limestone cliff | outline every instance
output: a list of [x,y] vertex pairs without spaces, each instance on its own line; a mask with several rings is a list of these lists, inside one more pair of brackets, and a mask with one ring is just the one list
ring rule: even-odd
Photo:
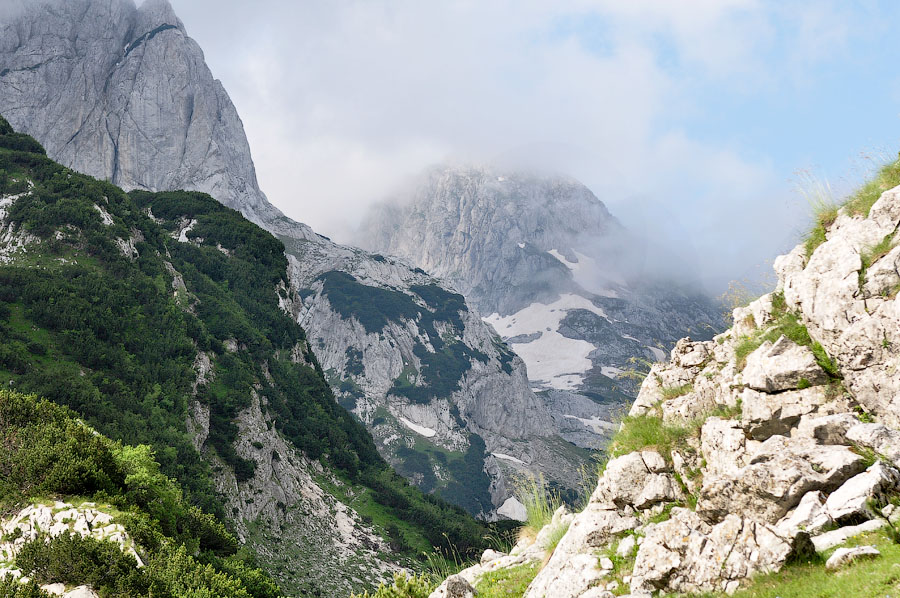
[[[628,586],[633,597],[659,592],[733,592],[755,573],[779,570],[793,556],[832,549],[857,534],[878,529],[900,516],[889,500],[900,488],[900,412],[896,403],[900,352],[900,248],[894,238],[900,222],[900,187],[886,191],[871,207],[857,201],[840,209],[817,243],[815,237],[776,260],[777,290],[734,312],[734,327],[710,341],[679,340],[667,364],[654,365],[611,447],[613,458],[607,463],[587,507],[573,518],[567,532],[525,592],[527,598],[609,597]],[[834,568],[859,554],[878,556],[875,549],[838,550],[827,562]],[[474,583],[482,571],[471,570],[468,581]]]

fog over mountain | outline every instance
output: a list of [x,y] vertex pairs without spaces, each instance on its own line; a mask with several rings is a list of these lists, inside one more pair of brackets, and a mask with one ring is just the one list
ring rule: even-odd
[[895,104],[895,68],[884,49],[898,46],[887,24],[895,7],[870,5],[854,11],[839,2],[766,3],[749,0],[679,4],[658,0],[625,3],[602,0],[454,2],[291,2],[287,0],[173,0],[173,6],[202,47],[213,72],[228,89],[244,121],[263,187],[278,208],[337,240],[346,242],[368,204],[385,198],[426,167],[453,159],[476,163],[532,165],[582,181],[632,233],[643,239],[649,253],[679,255],[664,271],[679,265],[718,293],[726,282],[769,270],[765,262],[792,245],[805,228],[808,205],[795,191],[797,170],[809,169],[841,191],[868,172],[869,160],[858,160],[859,152],[891,155],[900,130]]

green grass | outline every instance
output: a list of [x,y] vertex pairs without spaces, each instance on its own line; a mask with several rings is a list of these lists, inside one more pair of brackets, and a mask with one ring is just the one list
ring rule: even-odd
[[544,526],[550,522],[554,513],[559,507],[561,503],[560,497],[549,489],[542,475],[536,477],[530,476],[521,481],[517,487],[516,495],[525,507],[527,519],[524,526],[525,531],[536,535]]
[[[860,561],[834,572],[826,570],[821,561],[791,565],[776,573],[755,577],[747,587],[733,594],[733,598],[880,598],[900,596],[900,545],[894,544],[883,533],[873,533],[850,540],[846,546],[875,545],[882,554],[878,558]],[[701,598],[717,598],[725,595],[720,593],[706,593]]]
[[677,424],[670,424],[664,423],[661,416],[647,415],[625,417],[619,430],[614,436],[609,445],[608,452],[613,458],[644,449],[655,448],[667,461],[671,461],[671,453],[674,448],[684,445],[686,439],[696,432],[688,422]]
[[874,246],[863,250],[860,255],[861,261],[861,267],[858,274],[858,278],[859,288],[862,289],[865,283],[867,270],[872,264],[885,255],[892,249],[894,234],[893,232],[885,236],[883,240]]
[[476,587],[478,598],[521,598],[531,582],[536,576],[541,566],[537,563],[529,563],[488,573],[479,582]]
[[693,384],[689,383],[677,386],[664,386],[660,389],[664,400],[670,400],[684,395],[690,393],[693,389]]
[[[868,217],[872,207],[879,198],[883,192],[900,185],[900,159],[888,163],[881,167],[873,178],[862,186],[847,199],[843,206],[847,214]],[[808,259],[817,247],[826,240],[826,231],[834,221],[837,215],[838,206],[831,201],[826,194],[814,193],[815,197],[811,202],[814,212],[814,225],[811,231],[807,234],[805,242],[806,255]]]
[[767,327],[756,331],[752,334],[741,338],[735,348],[736,369],[741,372],[746,364],[746,357],[767,341],[775,343],[782,335],[799,345],[809,347],[813,353],[818,364],[833,378],[841,378],[839,368],[834,360],[829,356],[820,343],[812,340],[806,327],[799,319],[798,315],[788,310],[782,293],[773,294],[773,322]]

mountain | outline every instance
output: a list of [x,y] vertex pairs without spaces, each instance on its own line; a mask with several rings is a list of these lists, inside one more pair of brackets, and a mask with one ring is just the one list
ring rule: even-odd
[[[126,192],[52,162],[33,138],[16,132],[0,118],[0,379],[5,387],[36,394],[73,410],[84,421],[113,440],[152,446],[163,474],[179,482],[188,501],[225,521],[290,595],[335,595],[370,586],[434,547],[471,553],[484,548],[486,529],[462,510],[420,492],[395,473],[380,456],[367,430],[337,403],[303,330],[289,314],[301,298],[288,284],[288,263],[282,242],[233,211],[200,192]],[[25,499],[48,499],[38,491]]]
[[636,390],[620,373],[637,368],[634,360],[659,361],[682,335],[704,340],[723,328],[719,305],[701,293],[641,274],[638,246],[600,200],[578,180],[559,176],[544,176],[485,167],[447,166],[432,168],[404,190],[373,208],[360,228],[358,242],[365,248],[401,257],[450,282],[478,309],[525,362],[534,388],[574,391],[602,401],[629,402],[622,394]]
[[546,406],[551,399],[535,396],[526,381],[524,364],[483,322],[471,305],[427,274],[398,260],[338,245],[282,215],[259,189],[242,123],[221,84],[212,77],[201,52],[165,0],[147,0],[137,8],[131,0],[40,0],[28,3],[16,18],[0,25],[0,110],[17,129],[33,135],[60,163],[132,190],[158,191],[184,189],[204,191],[277,236],[284,243],[290,262],[290,288],[300,299],[286,306],[302,322],[334,392],[370,430],[382,455],[426,491],[434,491],[484,517],[522,516],[522,508],[513,497],[512,478],[523,473],[543,473],[562,489],[578,488],[580,467],[589,454],[563,438],[594,448],[603,443],[608,408],[577,398],[561,398],[567,418]]
[[[900,489],[900,380],[896,372],[900,356],[900,243],[900,161],[894,161],[838,209],[824,209],[804,242],[774,261],[777,288],[733,312],[733,327],[709,341],[679,340],[666,363],[655,364],[643,381],[638,398],[613,439],[608,460],[587,506],[577,515],[559,510],[533,543],[525,540],[508,555],[492,553],[481,562],[448,579],[434,597],[452,586],[459,596],[473,584],[483,595],[498,591],[497,580],[515,580],[522,598],[575,598],[589,596],[678,594],[727,595],[749,584],[742,596],[819,596],[829,592],[860,597],[879,595],[898,587],[893,567],[897,557],[898,493]],[[545,541],[554,535],[561,538],[551,551]]]

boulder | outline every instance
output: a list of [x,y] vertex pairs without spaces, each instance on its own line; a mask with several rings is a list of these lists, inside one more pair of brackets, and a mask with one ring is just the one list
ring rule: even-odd
[[818,365],[810,348],[798,345],[783,335],[774,343],[767,341],[747,357],[743,375],[743,382],[752,389],[772,393],[799,388],[802,379],[813,385],[825,383],[828,377],[822,368]]
[[834,445],[848,445],[852,443],[847,437],[847,431],[860,423],[858,419],[853,413],[840,413],[824,416],[803,416],[792,434],[796,437],[810,438],[821,444]]
[[815,550],[820,553],[845,543],[849,539],[856,536],[878,530],[887,525],[885,521],[881,519],[873,519],[858,525],[841,527],[841,528],[820,534],[811,538]]
[[805,532],[813,536],[818,535],[826,527],[834,523],[825,506],[825,495],[819,491],[808,492],[801,498],[799,505],[774,525],[782,534],[793,537],[797,532]]
[[711,417],[704,424],[701,430],[701,451],[707,462],[706,469],[706,474],[713,474],[735,472],[745,465],[745,457],[747,452],[745,432],[740,421],[722,419],[718,417]]
[[709,591],[733,592],[743,580],[755,573],[778,570],[793,553],[796,545],[809,538],[791,538],[782,535],[773,527],[734,515],[729,515],[719,524],[712,527],[688,509],[674,508],[671,519],[651,528],[638,551],[630,584],[632,592],[684,592],[695,593]]
[[859,546],[851,548],[838,548],[826,562],[826,569],[836,569],[856,560],[863,558],[874,558],[882,554],[874,546],[869,545],[865,546]]
[[458,575],[452,575],[446,579],[443,585],[443,594],[432,594],[430,598],[474,598],[477,594],[471,584],[462,577]]
[[825,504],[826,510],[831,518],[838,522],[862,518],[873,518],[869,505],[872,500],[883,503],[887,493],[895,489],[900,481],[900,472],[879,460],[865,471],[851,478],[829,496]]
[[591,502],[585,510],[576,515],[568,531],[561,540],[547,563],[534,579],[525,594],[525,598],[577,598],[597,584],[609,572],[598,568],[597,550],[603,548],[616,537],[638,526],[639,522],[635,517],[622,515],[614,509],[608,509],[600,502]]
[[847,430],[846,437],[848,441],[873,450],[877,453],[884,456],[896,465],[900,467],[900,432],[878,423],[859,423]]
[[681,497],[681,492],[665,461],[660,454],[654,451],[643,451],[630,453],[614,459],[608,463],[591,500],[620,508],[631,506],[638,509],[645,509],[661,502],[676,500]]
[[828,400],[823,386],[817,386],[799,390],[787,391],[774,395],[747,388],[741,393],[742,409],[741,420],[750,437],[757,440],[764,440],[774,435],[788,435],[791,429],[799,423],[802,416],[817,412]]
[[[830,492],[864,469],[863,459],[845,446],[819,446],[809,439],[793,439],[782,436],[772,436],[757,447],[747,460],[747,465],[739,468],[712,470],[705,473],[696,511],[706,520],[715,522],[732,513],[762,521],[774,523],[786,515],[788,511],[796,506],[807,492],[817,490]],[[709,462],[713,457],[704,453]]]
[[623,558],[627,558],[633,555],[637,542],[634,535],[626,535],[619,543],[616,549],[616,555]]

